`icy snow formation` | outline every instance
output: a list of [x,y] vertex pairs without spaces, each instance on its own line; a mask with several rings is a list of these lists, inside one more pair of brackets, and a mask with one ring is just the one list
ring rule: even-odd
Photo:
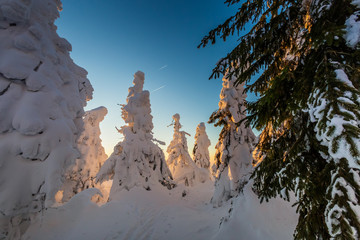
[[[82,119],[84,112],[83,108],[92,97],[92,87],[87,78],[87,72],[75,64],[70,57],[71,44],[57,35],[54,20],[59,17],[59,11],[62,3],[58,0],[0,0],[0,148],[0,220],[18,215],[11,220],[14,229],[10,229],[9,238],[17,238],[19,233],[15,225],[20,224],[29,213],[35,213],[53,204],[55,194],[61,186],[64,174],[63,169],[74,162],[79,155],[76,144],[76,140],[82,129],[83,125]],[[0,233],[6,231],[0,225]]]
[[207,135],[206,130],[205,123],[201,122],[197,127],[195,137],[195,143],[193,151],[194,159],[194,161],[198,167],[204,168],[207,169],[209,168],[210,164],[209,150],[208,149],[211,144],[211,143]]
[[180,115],[176,113],[173,117],[174,132],[173,139],[169,145],[167,149],[168,157],[167,162],[173,175],[175,181],[179,183],[183,183],[187,186],[192,186],[198,182],[205,182],[207,178],[207,170],[198,168],[195,163],[191,158],[188,149],[186,137],[185,135],[191,135],[183,131],[180,131],[181,126],[180,121]]
[[223,128],[220,134],[219,140],[216,146],[215,163],[212,168],[216,178],[214,195],[211,201],[215,206],[219,206],[225,201],[237,195],[241,192],[243,187],[248,181],[250,173],[252,169],[252,158],[251,156],[252,146],[256,139],[250,127],[246,127],[243,121],[239,124],[246,116],[245,100],[246,96],[244,92],[244,84],[235,85],[236,77],[229,79],[225,75],[223,79],[223,87],[220,94],[219,108],[211,117],[210,122],[218,121]]
[[101,142],[100,135],[101,133],[99,124],[104,118],[108,111],[105,107],[100,107],[86,112],[84,116],[84,129],[77,142],[81,154],[81,158],[77,159],[75,165],[71,167],[67,174],[67,179],[63,189],[63,197],[62,201],[68,201],[71,197],[77,193],[89,188],[99,188],[107,201],[108,197],[108,193],[106,187],[95,183],[95,178],[101,167],[108,157],[106,154]]
[[122,105],[122,117],[127,125],[121,127],[118,131],[124,135],[124,140],[114,147],[114,151],[101,168],[97,176],[97,181],[101,182],[108,179],[113,179],[113,182],[110,193],[110,201],[115,193],[124,189],[129,190],[136,186],[142,187],[149,191],[153,186],[161,184],[169,188],[173,187],[171,174],[165,161],[165,158],[162,149],[153,142],[157,140],[153,138],[152,131],[153,127],[149,95],[149,91],[143,91],[144,79],[144,73],[139,71],[135,73],[133,82],[134,86],[129,88],[129,93],[127,99],[127,104]]

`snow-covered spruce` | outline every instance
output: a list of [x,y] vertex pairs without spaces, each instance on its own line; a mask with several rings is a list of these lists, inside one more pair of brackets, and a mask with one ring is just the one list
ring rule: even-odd
[[83,127],[82,119],[84,112],[83,108],[88,100],[92,98],[92,88],[87,78],[87,71],[74,64],[69,54],[72,47],[69,42],[58,36],[54,22],[59,16],[59,11],[62,7],[60,0],[13,0],[0,2],[0,151],[0,222],[6,222],[11,218],[11,229],[7,229],[0,226],[0,235],[7,232],[10,239],[18,239],[20,232],[16,225],[20,224],[24,225],[30,213],[36,213],[53,204],[55,195],[62,184],[64,174],[63,170],[81,155],[76,146],[76,141]]
[[211,143],[206,132],[206,130],[205,123],[201,122],[197,127],[195,137],[195,144],[193,150],[193,157],[194,161],[198,167],[208,169],[210,165],[209,149],[208,151],[208,149],[211,144]]
[[207,178],[207,170],[198,168],[195,163],[191,158],[189,153],[187,144],[186,135],[191,135],[183,131],[179,131],[182,126],[180,123],[180,115],[176,113],[173,117],[173,123],[169,126],[174,125],[174,132],[173,139],[169,145],[167,149],[168,156],[167,163],[173,175],[175,182],[179,183],[183,183],[187,186],[192,186],[198,182],[205,182]]
[[149,95],[148,91],[143,90],[144,80],[144,73],[139,71],[135,73],[133,82],[134,86],[129,88],[129,93],[127,99],[127,104],[122,105],[122,117],[125,121],[126,125],[117,130],[124,135],[124,140],[114,147],[114,151],[101,168],[97,176],[97,181],[103,182],[104,180],[113,179],[113,183],[111,189],[109,198],[110,200],[115,196],[117,192],[124,189],[129,190],[135,186],[142,187],[147,190],[151,190],[152,186],[163,185],[170,189],[173,185],[172,181],[172,177],[165,160],[164,154],[160,147],[155,144],[154,141],[165,144],[153,138],[152,131],[153,127]]
[[101,133],[99,123],[104,120],[104,118],[108,111],[105,107],[100,107],[86,112],[84,116],[84,129],[77,142],[81,154],[81,158],[77,159],[75,165],[70,168],[66,175],[67,179],[63,187],[63,195],[62,202],[68,201],[72,196],[86,189],[95,187],[100,189],[105,199],[108,200],[108,193],[106,187],[101,185],[102,184],[95,183],[95,178],[101,167],[108,157],[106,154],[101,142],[100,135]]
[[[355,61],[356,58],[346,54],[337,46],[341,59],[331,58],[327,61],[326,69],[334,72],[324,76],[322,80],[327,83],[326,89],[320,85],[315,85],[314,89],[307,102],[308,108],[304,111],[309,113],[311,122],[315,124],[314,131],[317,139],[322,146],[320,153],[327,162],[335,166],[331,171],[331,182],[327,189],[327,196],[328,200],[325,211],[325,221],[331,238],[338,239],[360,239],[360,209],[359,205],[360,201],[360,129],[360,92],[359,92],[357,72],[355,68],[359,66],[358,61]],[[355,9],[345,22],[345,35],[339,34],[334,38],[345,40],[348,47],[353,49],[355,54],[359,48],[360,36],[359,30],[360,28],[360,0],[354,0],[351,5]]]
[[211,115],[209,123],[215,123],[215,126],[224,126],[220,134],[218,143],[216,145],[215,162],[212,168],[216,178],[215,183],[215,191],[211,202],[216,206],[221,206],[223,202],[237,195],[241,192],[244,185],[248,182],[250,173],[252,169],[252,162],[251,151],[256,138],[250,127],[246,127],[242,121],[246,116],[246,110],[245,103],[246,93],[244,93],[244,84],[235,85],[236,78],[234,76],[229,80],[226,75],[223,78],[223,86],[220,95],[219,109]]

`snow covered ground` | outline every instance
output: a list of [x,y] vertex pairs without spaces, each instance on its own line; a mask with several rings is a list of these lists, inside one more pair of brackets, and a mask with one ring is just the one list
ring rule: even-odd
[[144,188],[136,187],[129,191],[123,190],[112,201],[100,206],[90,200],[96,189],[88,189],[78,194],[63,206],[46,210],[42,215],[38,217],[22,238],[37,240],[74,239],[100,240],[98,239],[145,240],[165,239],[178,240],[189,239],[193,240],[202,239],[220,239],[225,240],[229,239],[246,240],[259,239],[274,240],[291,239],[297,220],[295,210],[290,204],[278,199],[260,205],[256,195],[251,191],[249,183],[244,190],[244,194],[233,200],[233,204],[229,201],[220,208],[215,208],[209,203],[213,192],[213,182],[209,180],[203,184],[199,183],[193,187],[179,186],[171,190],[161,187],[148,192]]

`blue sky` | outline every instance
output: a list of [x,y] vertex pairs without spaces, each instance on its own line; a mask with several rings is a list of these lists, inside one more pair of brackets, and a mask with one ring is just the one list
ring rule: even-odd
[[[103,144],[107,153],[111,154],[113,147],[123,138],[114,128],[124,125],[119,104],[125,103],[129,87],[132,85],[133,75],[138,69],[145,73],[145,89],[150,91],[154,129],[154,137],[169,144],[172,138],[173,131],[172,127],[166,127],[171,123],[173,114],[179,113],[181,117],[180,121],[183,126],[183,130],[191,134],[188,138],[189,151],[192,151],[196,126],[201,122],[207,123],[209,117],[213,111],[217,109],[221,87],[221,79],[208,80],[212,69],[218,60],[233,48],[236,44],[236,38],[229,39],[225,44],[219,40],[216,45],[200,49],[196,48],[205,34],[236,12],[236,8],[224,5],[222,0],[116,0],[63,0],[63,9],[56,23],[59,35],[67,39],[74,46],[71,56],[75,62],[89,72],[88,77],[94,88],[94,99],[88,103],[87,110],[102,106],[107,107],[109,112],[101,126]],[[209,150],[213,153],[220,129],[206,123],[208,134],[212,144]],[[166,150],[166,146],[161,147]]]

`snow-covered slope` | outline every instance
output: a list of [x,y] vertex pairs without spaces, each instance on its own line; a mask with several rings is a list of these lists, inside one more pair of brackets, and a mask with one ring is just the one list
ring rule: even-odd
[[89,189],[77,195],[62,207],[49,209],[45,212],[43,216],[38,218],[25,235],[23,239],[32,240],[77,240],[81,239],[94,240],[102,239],[135,240],[180,240],[189,239],[194,240],[211,239],[225,240],[229,239],[244,240],[287,240],[292,238],[292,234],[297,221],[295,210],[290,204],[278,199],[260,205],[256,196],[251,190],[249,184],[244,190],[244,194],[234,199],[233,204],[229,201],[220,208],[213,208],[209,201],[213,193],[213,182],[207,181],[206,183],[197,185],[192,188],[186,188],[182,185],[170,190],[161,187],[148,191],[139,186],[127,191],[121,191],[115,201],[99,206],[89,200],[96,189]]

